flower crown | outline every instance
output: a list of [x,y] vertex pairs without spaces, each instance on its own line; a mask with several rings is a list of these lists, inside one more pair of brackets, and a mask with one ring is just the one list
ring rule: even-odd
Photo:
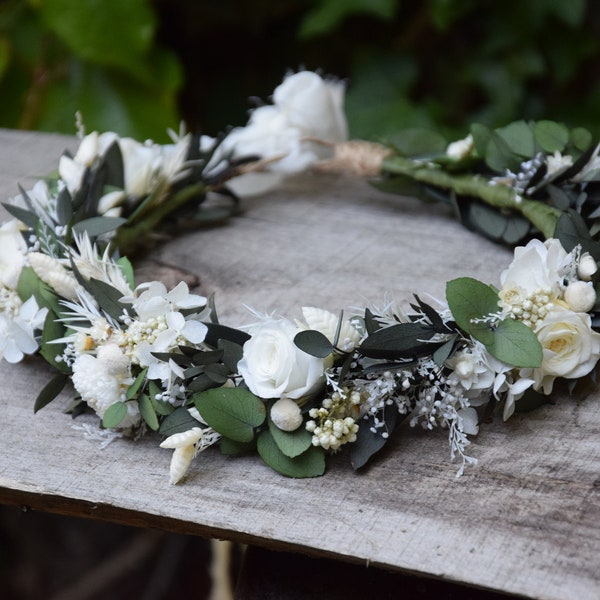
[[[381,144],[347,141],[343,84],[305,71],[288,76],[273,94],[273,102],[252,111],[248,124],[216,139],[179,133],[169,145],[142,143],[110,133],[81,135],[77,153],[60,157],[57,173],[3,205],[13,218],[0,226],[0,358],[13,363],[38,352],[57,372],[35,400],[35,412],[50,403],[70,381],[77,395],[71,413],[92,409],[102,420],[95,437],[107,440],[124,435],[136,438],[150,430],[164,436],[160,447],[173,449],[170,483],[181,481],[196,454],[214,444],[229,455],[256,451],[270,467],[291,478],[323,475],[327,454],[346,447],[353,469],[361,468],[384,446],[401,421],[428,429],[447,428],[452,458],[459,457],[461,474],[465,464],[477,462],[466,451],[483,415],[499,412],[508,420],[520,403],[542,401],[561,377],[571,386],[592,373],[600,356],[598,282],[600,195],[600,150],[588,132],[548,121],[514,123],[494,131],[475,124],[466,138],[448,145],[437,133],[409,130]],[[426,300],[415,295],[406,312],[389,307],[377,311],[369,308],[348,317],[313,307],[303,307],[301,321],[258,315],[256,322],[239,330],[219,322],[214,300],[193,293],[183,281],[170,290],[157,280],[136,285],[130,257],[144,244],[155,244],[185,227],[219,221],[235,213],[242,194],[266,191],[287,175],[311,168],[348,171],[367,177],[379,188],[449,203],[465,226],[516,248],[513,261],[499,277],[499,288],[464,276],[447,283],[445,301]]]

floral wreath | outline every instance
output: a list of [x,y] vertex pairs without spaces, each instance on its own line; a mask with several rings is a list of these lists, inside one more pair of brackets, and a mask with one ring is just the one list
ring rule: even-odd
[[[169,482],[180,482],[196,454],[216,443],[229,456],[256,451],[271,468],[292,478],[323,475],[326,455],[344,446],[356,471],[384,446],[401,421],[428,429],[447,428],[452,458],[458,457],[462,465],[477,462],[465,452],[482,419],[498,411],[507,420],[519,406],[543,403],[559,377],[568,380],[571,391],[579,379],[592,375],[600,354],[600,305],[598,298],[600,247],[600,148],[586,130],[548,121],[519,121],[495,130],[474,124],[467,138],[448,144],[436,133],[408,129],[380,144],[349,140],[343,110],[344,84],[307,71],[288,75],[273,93],[273,102],[253,110],[247,126],[232,129],[217,139],[180,133],[167,145],[139,142],[110,133],[85,135],[79,122],[80,142],[76,154],[61,156],[57,172],[3,205],[13,218],[0,226],[0,358],[13,363],[38,352],[57,372],[35,400],[35,412],[56,398],[70,380],[77,395],[70,409],[74,416],[91,409],[101,418],[101,427],[86,434],[107,441],[125,435],[136,438],[150,430],[164,436],[161,447],[174,449]],[[513,261],[500,276],[498,288],[465,276],[447,283],[445,301],[426,301],[415,295],[407,313],[390,307],[346,316],[304,306],[302,322],[265,315],[240,330],[218,322],[214,299],[191,293],[184,282],[169,290],[157,280],[136,285],[130,256],[143,244],[154,244],[186,225],[218,221],[235,213],[243,193],[263,191],[287,176],[310,168],[344,170],[370,178],[381,189],[448,203],[465,225],[497,241],[516,246]]]

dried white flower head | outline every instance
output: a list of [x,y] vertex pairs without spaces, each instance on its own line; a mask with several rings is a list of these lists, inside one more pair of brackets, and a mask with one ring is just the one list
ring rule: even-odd
[[68,300],[74,300],[78,298],[77,291],[79,285],[72,273],[65,268],[60,261],[40,252],[29,252],[28,257],[31,266],[36,274],[42,281],[48,285],[60,296]]
[[[322,333],[332,344],[336,341],[335,337],[338,330],[339,322],[339,317],[328,311],[323,309],[312,307],[303,307],[302,312],[308,328]],[[339,329],[339,334],[337,344],[340,349],[345,352],[350,352],[360,343],[361,337],[360,332],[347,320],[343,320]]]
[[282,397],[273,404],[270,413],[271,419],[276,426],[280,429],[287,432],[294,431],[299,428],[303,421],[303,419],[300,408],[296,402],[286,397]]
[[592,309],[596,302],[596,292],[592,283],[584,281],[576,281],[569,284],[566,288],[564,294],[564,299],[570,309],[576,312],[588,312]]
[[598,266],[596,262],[592,256],[587,252],[586,252],[581,255],[577,267],[577,274],[580,279],[584,281],[590,281],[592,277],[598,270]]
[[474,148],[474,143],[473,136],[470,134],[463,139],[455,141],[449,144],[446,150],[446,155],[452,160],[459,161],[464,159],[470,155]]
[[196,453],[196,445],[201,439],[203,435],[203,430],[199,427],[193,427],[192,429],[171,435],[160,444],[160,448],[174,449],[170,464],[169,483],[173,485],[179,482],[186,474]]

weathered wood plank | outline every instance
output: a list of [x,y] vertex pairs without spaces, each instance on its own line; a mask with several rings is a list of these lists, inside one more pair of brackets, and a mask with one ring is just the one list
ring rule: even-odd
[[[185,484],[172,488],[166,483],[170,452],[157,449],[158,438],[150,436],[136,443],[119,439],[102,451],[72,426],[95,421],[88,417],[74,421],[60,411],[69,404],[69,391],[36,417],[32,413],[33,398],[48,378],[44,364],[33,360],[16,366],[0,365],[2,430],[0,437],[0,501],[58,512],[202,534],[371,564],[543,599],[590,598],[600,597],[600,407],[598,391],[553,397],[555,404],[501,423],[485,424],[471,451],[481,462],[456,480],[456,466],[449,463],[445,434],[427,434],[405,428],[382,457],[360,475],[354,475],[343,455],[335,456],[324,478],[291,481],[275,474],[253,457],[233,459],[208,450],[196,461]],[[298,317],[304,303],[335,310],[372,302],[382,306],[386,291],[407,300],[414,291],[442,296],[445,281],[464,274],[495,282],[511,253],[462,230],[443,210],[376,192],[364,182],[325,176],[309,176],[291,181],[284,191],[246,201],[247,212],[223,227],[187,235],[155,250],[152,259],[198,276],[203,292],[216,291],[222,320],[236,324],[253,320],[241,304]],[[0,193],[4,199],[14,194],[17,182],[52,169],[69,138],[0,131]]]

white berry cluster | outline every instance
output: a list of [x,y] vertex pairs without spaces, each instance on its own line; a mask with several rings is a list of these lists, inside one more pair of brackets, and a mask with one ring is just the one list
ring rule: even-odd
[[310,420],[306,423],[306,429],[313,434],[312,441],[313,446],[320,446],[327,450],[338,450],[343,444],[356,441],[359,427],[349,413],[359,413],[359,407],[361,403],[361,396],[356,390],[351,391],[347,388],[341,388],[333,393],[331,397],[324,399],[320,408],[314,408],[309,411]]

